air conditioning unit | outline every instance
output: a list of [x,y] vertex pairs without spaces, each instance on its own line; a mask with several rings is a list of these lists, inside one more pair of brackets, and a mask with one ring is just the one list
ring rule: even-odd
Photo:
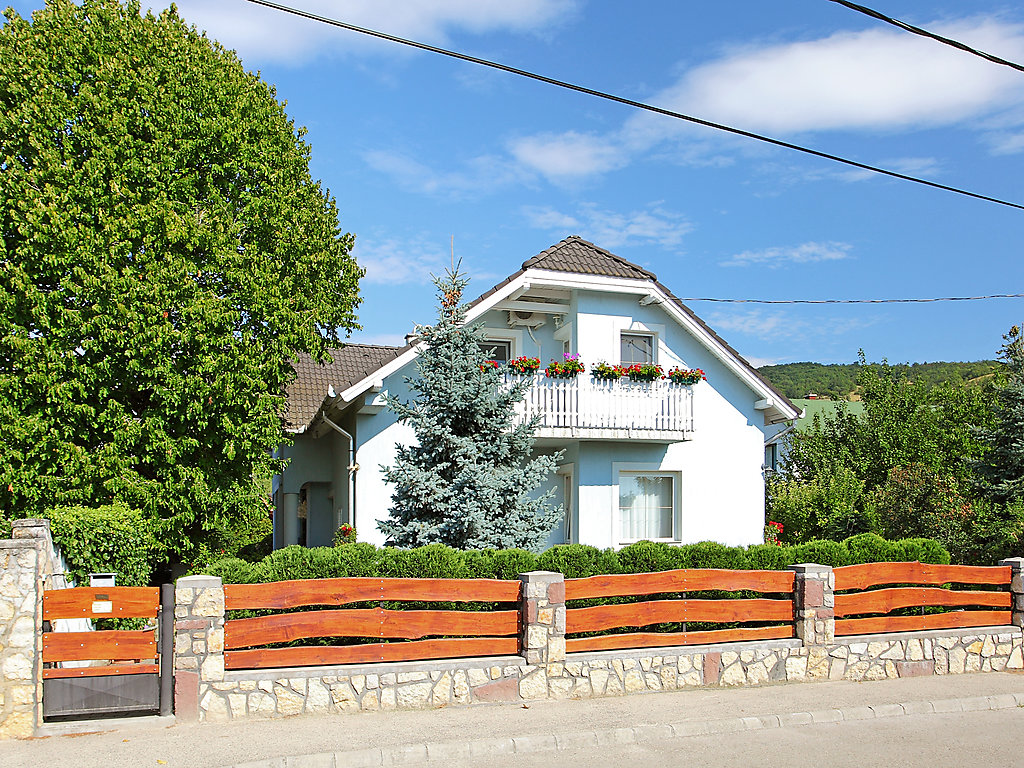
[[546,322],[546,317],[543,313],[537,312],[515,311],[509,311],[508,326],[525,326],[533,328],[541,326]]

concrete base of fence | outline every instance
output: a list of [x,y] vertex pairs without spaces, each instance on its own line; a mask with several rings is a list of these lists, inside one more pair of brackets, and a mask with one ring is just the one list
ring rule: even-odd
[[734,686],[833,679],[860,680],[1024,669],[1020,627],[991,627],[837,638],[833,645],[805,647],[800,640],[771,640],[758,642],[569,654],[563,662],[535,665],[518,656],[453,660],[226,672],[222,681],[199,683],[200,719],[270,718],[307,713],[344,713],[381,710],[436,708],[479,703],[598,697],[699,687]]

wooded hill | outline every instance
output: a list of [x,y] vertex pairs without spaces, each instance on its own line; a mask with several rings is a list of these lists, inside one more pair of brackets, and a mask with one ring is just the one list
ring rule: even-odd
[[[856,392],[859,364],[825,364],[809,362],[799,362],[786,364],[762,366],[757,370],[788,398],[803,398],[812,393],[832,399],[847,399]],[[949,381],[967,381],[991,377],[1002,364],[994,360],[972,362],[940,362],[891,365],[897,371],[904,372],[911,381],[920,382],[930,389]]]

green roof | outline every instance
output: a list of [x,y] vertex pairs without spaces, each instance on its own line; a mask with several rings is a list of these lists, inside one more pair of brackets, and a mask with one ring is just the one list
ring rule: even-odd
[[863,414],[865,409],[863,402],[857,401],[836,401],[825,399],[794,399],[790,402],[799,409],[805,409],[805,416],[797,421],[797,431],[805,431],[812,426],[815,415],[821,414],[823,418],[827,415],[832,415],[836,413],[844,406],[848,412],[857,415]]

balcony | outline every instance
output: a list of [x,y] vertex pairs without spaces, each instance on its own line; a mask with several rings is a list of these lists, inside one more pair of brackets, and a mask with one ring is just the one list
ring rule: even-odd
[[596,380],[586,374],[570,379],[549,379],[540,374],[532,378],[523,399],[517,406],[517,415],[520,419],[540,417],[536,433],[537,438],[615,439],[634,439],[665,442],[684,440],[693,430],[692,387],[661,380],[651,382],[609,381]]

